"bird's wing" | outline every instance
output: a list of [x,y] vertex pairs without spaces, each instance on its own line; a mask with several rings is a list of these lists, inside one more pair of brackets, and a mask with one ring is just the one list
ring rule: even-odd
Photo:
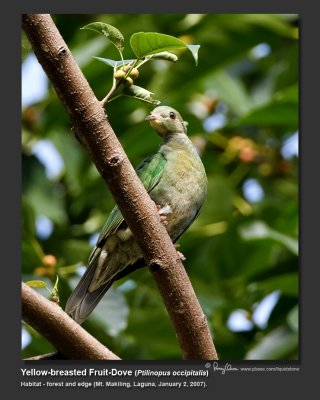
[[118,208],[118,206],[115,206],[109,215],[100,233],[99,237],[97,241],[97,247],[103,240],[104,242],[105,238],[116,231],[124,220],[123,216]]
[[[155,153],[157,154],[148,157],[141,162],[138,166],[136,170],[137,174],[139,177],[148,193],[157,185],[161,178],[164,168],[166,161],[165,156],[161,153]],[[117,231],[117,230],[124,221],[124,219],[118,207],[115,206],[109,216],[107,220],[102,229],[97,242],[97,246],[103,242],[109,235]],[[89,264],[94,256],[94,251],[89,260]]]
[[136,171],[139,177],[142,182],[148,193],[157,185],[160,180],[164,170],[165,165],[167,160],[162,153],[156,153],[155,155],[147,157],[137,168]]

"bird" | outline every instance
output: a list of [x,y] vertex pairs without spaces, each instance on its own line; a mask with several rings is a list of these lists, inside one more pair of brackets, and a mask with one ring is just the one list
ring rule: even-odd
[[[159,106],[153,109],[145,119],[162,139],[161,145],[156,153],[144,159],[136,168],[136,172],[150,196],[156,205],[162,221],[173,243],[177,241],[198,216],[205,199],[207,191],[207,178],[204,166],[196,149],[187,135],[187,123],[183,119],[178,111],[168,106]],[[118,207],[114,206],[102,229],[95,246],[88,260],[87,269],[67,301],[65,311],[79,324],[85,321],[114,282],[139,268],[146,266],[141,249],[132,234]],[[178,252],[182,259],[182,254]]]

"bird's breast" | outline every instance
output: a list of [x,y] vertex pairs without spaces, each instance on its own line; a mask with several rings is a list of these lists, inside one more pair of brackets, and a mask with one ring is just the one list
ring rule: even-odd
[[162,207],[169,206],[171,211],[166,217],[167,221],[166,227],[172,239],[179,237],[183,231],[187,228],[196,216],[204,201],[207,189],[207,180],[205,171],[202,163],[193,146],[190,141],[191,148],[188,143],[187,149],[175,149],[175,151],[168,151],[166,155],[167,162],[160,182],[150,195],[154,201]]

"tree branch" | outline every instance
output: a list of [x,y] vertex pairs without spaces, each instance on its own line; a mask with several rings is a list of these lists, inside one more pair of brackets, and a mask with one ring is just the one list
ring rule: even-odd
[[57,304],[50,301],[22,282],[22,314],[23,320],[31,325],[53,344],[58,350],[58,351],[69,359],[84,360],[119,360],[120,358],[113,353],[92,336],[64,312]]
[[43,14],[27,14],[22,17],[24,30],[40,63],[47,74],[71,118],[77,136],[86,148],[100,173],[106,182],[134,236],[138,242],[159,288],[168,312],[173,323],[184,359],[217,359],[217,354],[211,337],[206,318],[199,304],[187,275],[169,236],[164,227],[160,222],[156,208],[136,174],[121,146],[107,119],[104,109],[96,98],[89,85],[73,58],[68,48],[49,15]]
[[25,360],[23,361],[30,361],[49,360],[60,360],[67,359],[64,355],[59,352],[51,352],[53,353],[49,353],[35,356],[23,359]]

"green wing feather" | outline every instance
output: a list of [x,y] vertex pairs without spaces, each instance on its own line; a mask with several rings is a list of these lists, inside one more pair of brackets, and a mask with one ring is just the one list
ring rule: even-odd
[[148,193],[157,185],[160,180],[163,173],[166,162],[166,159],[162,153],[158,153],[154,155],[149,157],[148,157],[138,166],[136,170],[137,174],[142,182]]
[[[148,157],[141,162],[136,169],[137,174],[139,177],[148,193],[157,185],[161,178],[164,168],[166,161],[165,156],[161,153],[155,153],[157,154]],[[123,216],[117,206],[115,206],[109,216],[107,220],[102,229],[97,242],[97,246],[104,241],[106,237],[113,233],[117,231],[117,230],[124,220]],[[90,262],[94,254],[92,254],[89,261]]]

